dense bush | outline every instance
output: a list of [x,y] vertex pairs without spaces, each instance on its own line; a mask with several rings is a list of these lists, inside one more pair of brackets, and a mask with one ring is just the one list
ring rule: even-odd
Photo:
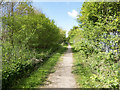
[[119,86],[118,71],[118,64],[113,62],[112,63],[110,59],[108,60],[104,58],[107,58],[107,55],[104,53],[93,54],[88,58],[86,60],[86,57],[83,51],[79,51],[81,52],[74,52],[75,64],[73,73],[77,74],[77,81],[78,83],[81,88],[118,88]]
[[[120,45],[120,26],[119,28],[120,21],[119,23],[120,12],[118,8],[119,8],[120,4],[119,2],[85,2],[82,7],[81,12],[81,14],[83,15],[79,16],[78,21],[81,23],[77,29],[75,28],[72,29],[69,33],[69,41],[73,43],[74,51],[75,49],[78,53],[79,51],[78,57],[80,62],[84,63],[91,70],[93,74],[92,75],[89,79],[90,80],[90,78],[93,80],[97,80],[102,83],[106,85],[105,87],[113,87],[118,88],[119,84],[118,75],[118,63],[120,59],[120,53],[119,55]],[[83,60],[81,60],[81,57],[84,57]],[[96,87],[94,84],[92,87]],[[85,81],[88,82],[90,83],[90,81],[89,81]],[[77,34],[75,33],[76,31],[77,33]],[[102,86],[102,85],[103,84],[99,85]],[[83,29],[80,29],[81,28]]]
[[32,71],[35,65],[35,64],[44,62],[44,60],[52,55],[52,53],[56,51],[60,46],[60,44],[64,41],[65,37],[65,31],[62,30],[56,26],[53,20],[51,20],[48,18],[42,13],[35,13],[25,14],[25,13],[20,15],[17,10],[17,14],[15,11],[13,15],[9,16],[3,16],[2,19],[3,23],[3,27],[2,42],[3,42],[2,47],[2,62],[3,66],[2,71],[2,80],[3,88],[5,88],[9,87],[15,83],[14,81],[16,81],[18,77],[19,78],[24,76],[25,72],[29,70]]

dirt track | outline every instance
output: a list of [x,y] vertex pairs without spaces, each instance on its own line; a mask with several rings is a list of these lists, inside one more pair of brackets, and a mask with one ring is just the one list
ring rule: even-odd
[[61,58],[62,60],[58,62],[56,66],[55,67],[56,72],[55,70],[55,72],[50,74],[46,82],[46,83],[43,88],[76,88],[77,87],[76,84],[74,76],[72,73],[72,70],[73,60],[71,47],[72,46],[68,45],[68,49],[65,53]]

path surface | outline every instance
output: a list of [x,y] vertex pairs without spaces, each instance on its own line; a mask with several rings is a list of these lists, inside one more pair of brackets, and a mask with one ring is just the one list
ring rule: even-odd
[[60,62],[59,61],[55,67],[56,72],[55,70],[55,72],[50,74],[48,78],[44,87],[42,88],[76,88],[77,87],[76,84],[74,76],[72,73],[72,70],[73,60],[71,47],[72,46],[68,45],[68,49],[67,52],[65,52],[64,56],[61,57],[62,59]]

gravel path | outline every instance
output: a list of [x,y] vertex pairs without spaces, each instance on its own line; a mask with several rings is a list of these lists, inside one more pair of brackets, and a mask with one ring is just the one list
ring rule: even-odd
[[55,70],[55,72],[50,74],[44,86],[44,87],[41,88],[76,88],[77,87],[76,84],[74,76],[72,73],[72,70],[73,60],[71,47],[72,46],[68,45],[68,49],[65,53],[64,56],[61,57],[62,60],[58,62],[56,66],[55,67],[56,72]]

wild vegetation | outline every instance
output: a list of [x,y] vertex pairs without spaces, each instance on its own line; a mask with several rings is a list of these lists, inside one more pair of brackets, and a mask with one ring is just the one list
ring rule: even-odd
[[[20,80],[17,80],[23,77],[30,76],[30,73],[36,69],[36,67],[41,66],[47,59],[48,58],[52,56],[57,50],[62,49],[61,43],[63,43],[65,39],[65,31],[64,31],[55,25],[55,21],[51,20],[42,13],[34,9],[30,4],[30,3],[23,2],[21,3],[17,3],[17,5],[13,2],[9,3],[5,2],[7,3],[3,3],[3,12],[6,11],[6,14],[5,13],[2,17],[3,27],[1,41],[2,39],[2,86],[3,88],[7,88],[11,87]],[[6,7],[8,7],[7,10],[6,9]],[[51,65],[50,69],[52,67]],[[5,5],[5,9],[4,7]]]
[[120,56],[120,25],[120,13],[119,9],[120,5],[120,2],[84,2],[81,9],[80,13],[81,13],[77,19],[80,24],[77,26],[73,27],[69,33],[69,38],[68,36],[69,41],[73,44],[73,49],[75,62],[73,71],[76,75],[78,84],[79,82],[79,87],[84,88],[118,88],[119,86],[119,75],[120,73],[118,71],[120,70],[119,66]]
[[[0,2],[0,5],[2,5],[3,12],[2,19],[2,34],[0,38],[2,42],[2,85],[3,89],[14,88],[29,88],[38,87],[43,84],[48,75],[51,71],[54,65],[55,65],[59,58],[66,48],[63,46],[66,41],[65,35],[65,31],[55,25],[54,20],[51,20],[47,17],[42,12],[37,10],[31,6],[31,2]],[[119,64],[120,60],[120,12],[119,8],[120,6],[120,2],[84,2],[82,8],[80,12],[81,16],[80,14],[77,19],[80,26],[75,26],[70,30],[68,39],[71,44],[73,48],[74,58],[75,60],[73,68],[74,68],[73,72],[76,76],[77,83],[78,83],[80,88],[119,88],[120,79],[119,74],[120,74],[119,70],[120,70]],[[1,68],[0,71],[1,73]]]

